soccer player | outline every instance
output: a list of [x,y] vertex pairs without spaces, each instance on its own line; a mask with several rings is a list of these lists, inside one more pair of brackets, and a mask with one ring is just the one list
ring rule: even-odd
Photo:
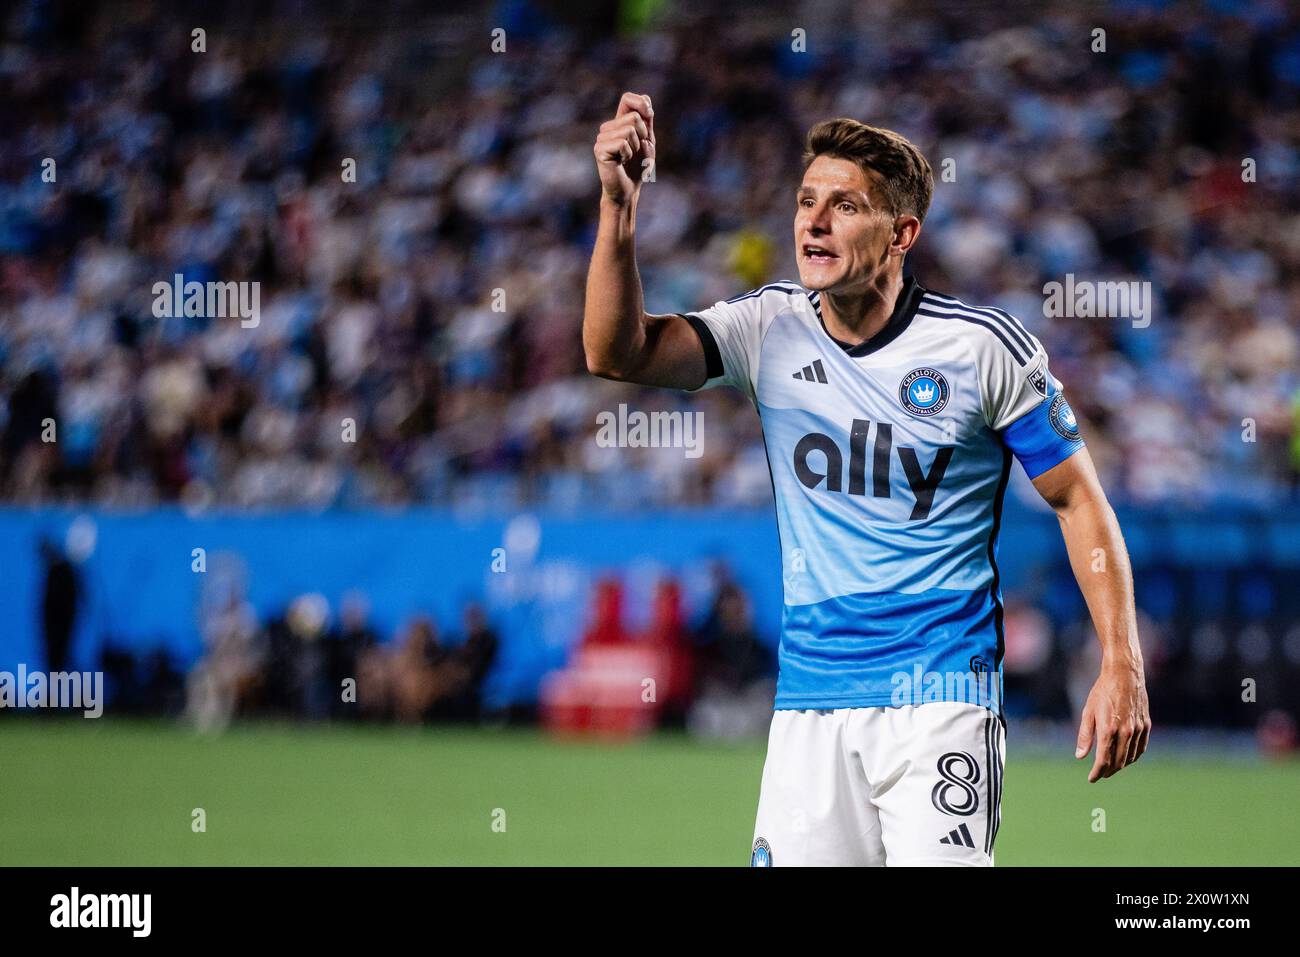
[[793,234],[800,282],[776,282],[688,315],[646,314],[633,250],[637,205],[655,153],[654,111],[649,96],[625,93],[613,119],[603,124],[593,147],[602,188],[599,227],[587,282],[583,337],[589,372],[609,379],[688,390],[727,384],[747,394],[759,411],[774,489],[785,585],[778,684],[751,856],[754,865],[991,865],[999,822],[1005,728],[1001,705],[1002,608],[995,554],[1002,502],[1013,455],[1058,517],[1070,561],[1102,645],[1102,666],[1081,715],[1075,758],[1097,750],[1088,781],[1109,777],[1138,759],[1148,744],[1150,722],[1126,548],[1073,414],[1039,341],[1012,315],[929,290],[903,271],[905,256],[919,238],[934,186],[930,166],[917,148],[898,134],[848,119],[822,121],[807,136],[804,175],[794,194]]

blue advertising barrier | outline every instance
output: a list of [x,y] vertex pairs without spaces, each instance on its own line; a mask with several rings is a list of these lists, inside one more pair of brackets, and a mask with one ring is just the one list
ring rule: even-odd
[[[188,514],[176,508],[133,513],[66,509],[0,510],[0,670],[44,666],[40,605],[46,570],[37,549],[43,537],[79,554],[78,575],[82,595],[74,633],[72,667],[94,667],[106,642],[136,653],[164,649],[178,668],[186,669],[203,654],[202,610],[226,596],[243,596],[263,623],[305,592],[321,593],[335,613],[344,594],[356,589],[369,600],[372,623],[385,641],[412,615],[429,615],[454,642],[465,603],[479,600],[501,635],[501,654],[486,694],[498,704],[533,701],[540,676],[563,663],[567,649],[584,628],[593,581],[615,573],[625,582],[630,626],[645,624],[655,584],[665,573],[677,576],[692,615],[706,610],[715,562],[724,562],[752,599],[762,637],[775,642],[781,604],[779,548],[772,511],[674,511],[612,516],[522,515],[469,519],[444,511],[297,512]],[[1135,566],[1206,563],[1245,567],[1300,567],[1300,515],[1120,513]],[[1076,601],[1055,517],[1009,498],[998,551],[1004,593],[1033,588],[1038,598],[1051,601],[1051,580],[1065,602]]]

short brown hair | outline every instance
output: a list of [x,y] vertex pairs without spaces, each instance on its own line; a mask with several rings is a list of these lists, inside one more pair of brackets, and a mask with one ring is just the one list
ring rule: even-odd
[[852,161],[867,171],[878,174],[881,189],[893,215],[910,214],[923,221],[928,210],[933,191],[933,176],[931,166],[919,150],[903,136],[890,130],[870,126],[851,118],[836,118],[823,121],[812,127],[807,135],[803,160],[805,170],[816,157],[824,155]]

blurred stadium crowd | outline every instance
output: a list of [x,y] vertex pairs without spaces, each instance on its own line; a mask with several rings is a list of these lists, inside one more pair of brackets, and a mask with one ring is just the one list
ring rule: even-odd
[[[651,93],[658,109],[659,173],[642,202],[638,248],[650,311],[689,310],[795,273],[788,238],[803,130],[819,118],[846,114],[902,131],[926,150],[940,179],[912,269],[925,285],[1014,312],[1046,343],[1114,499],[1133,502],[1276,501],[1296,494],[1300,444],[1300,7],[1278,2],[1033,4],[1033,25],[1016,4],[979,4],[979,33],[965,14],[926,3],[733,4],[707,15],[686,4],[587,4],[556,14],[519,0],[465,14],[432,13],[417,5],[285,4],[257,14],[142,2],[99,6],[32,2],[8,8],[0,57],[0,169],[0,499],[20,503],[356,506],[370,504],[764,504],[771,494],[757,418],[738,395],[673,396],[604,383],[585,374],[579,335],[583,282],[597,204],[590,142],[626,87]],[[618,405],[704,410],[704,457],[597,447],[595,414]],[[1118,319],[1043,318],[1043,285],[1066,277],[1151,281],[1157,299],[1149,328]],[[260,282],[261,321],[252,329],[226,318],[155,319],[151,288],[180,272],[187,280]],[[189,22],[206,30],[206,52],[193,52]],[[44,419],[58,421],[58,442],[41,442]],[[807,52],[791,50],[793,29],[806,29]],[[494,27],[505,29],[506,52],[491,52]],[[45,157],[56,160],[57,181],[42,180]],[[345,418],[357,422],[355,443],[342,439]],[[355,160],[356,182],[344,182],[344,159]]]

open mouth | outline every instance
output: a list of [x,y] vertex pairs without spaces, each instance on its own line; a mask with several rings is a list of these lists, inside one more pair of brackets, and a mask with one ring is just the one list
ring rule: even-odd
[[820,264],[824,264],[829,263],[839,258],[839,257],[823,247],[812,244],[805,244],[802,248],[803,257],[810,262]]

